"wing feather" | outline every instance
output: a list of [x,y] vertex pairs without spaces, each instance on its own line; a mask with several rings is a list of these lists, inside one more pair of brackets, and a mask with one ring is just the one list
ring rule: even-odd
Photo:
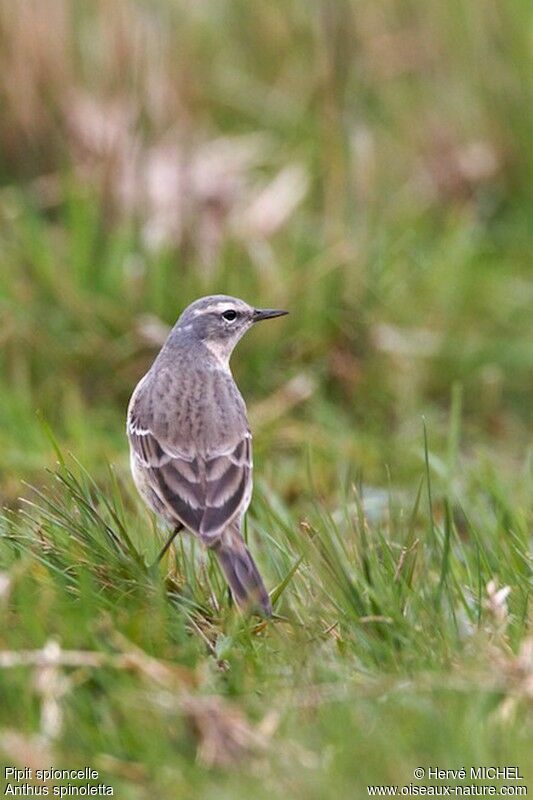
[[176,520],[208,542],[216,540],[237,515],[245,511],[250,499],[252,462],[251,435],[248,430],[235,442],[226,444],[221,452],[209,453],[203,456],[183,452],[163,441],[146,425],[140,425],[131,418],[128,424],[128,435],[133,456],[142,472],[150,491],[154,493],[169,517]]

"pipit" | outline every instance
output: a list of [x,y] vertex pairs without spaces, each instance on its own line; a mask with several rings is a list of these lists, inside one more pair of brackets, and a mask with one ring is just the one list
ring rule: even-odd
[[151,367],[135,388],[128,407],[127,430],[130,447],[132,475],[138,490],[149,507],[173,526],[172,534],[159,555],[160,559],[181,529],[187,529],[216,555],[236,603],[242,610],[258,612],[270,617],[272,611],[270,599],[259,572],[242,536],[242,523],[252,495],[252,439],[244,401],[232,377],[229,360],[235,346],[247,330],[256,322],[284,315],[286,311],[271,309],[256,309],[239,299],[229,296],[217,295],[202,298],[187,307],[181,315]]

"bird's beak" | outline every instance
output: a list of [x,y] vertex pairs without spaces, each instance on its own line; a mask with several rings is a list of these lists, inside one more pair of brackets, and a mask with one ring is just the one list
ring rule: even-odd
[[269,319],[285,315],[286,315],[290,312],[284,310],[270,309],[254,309],[253,316],[253,322]]

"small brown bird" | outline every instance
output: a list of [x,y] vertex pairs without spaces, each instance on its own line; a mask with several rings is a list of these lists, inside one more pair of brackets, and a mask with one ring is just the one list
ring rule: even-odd
[[198,299],[182,313],[150,369],[135,388],[128,407],[127,430],[130,447],[132,476],[142,497],[151,509],[173,525],[173,532],[160,554],[161,558],[179,531],[186,528],[216,554],[236,602],[241,609],[258,611],[267,616],[272,614],[270,598],[241,533],[243,517],[249,505],[252,492],[252,445],[245,404],[229,369],[229,359],[238,341],[255,322],[284,315],[286,311],[270,309],[256,309],[239,299],[222,294]]

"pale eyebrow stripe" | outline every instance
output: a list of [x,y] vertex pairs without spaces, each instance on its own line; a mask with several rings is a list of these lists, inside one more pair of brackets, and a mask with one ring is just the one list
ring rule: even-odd
[[227,303],[221,303],[213,304],[204,308],[200,309],[194,311],[194,315],[197,316],[203,314],[214,312],[218,312],[222,313],[228,310],[232,310],[236,308],[234,304],[225,302]]

